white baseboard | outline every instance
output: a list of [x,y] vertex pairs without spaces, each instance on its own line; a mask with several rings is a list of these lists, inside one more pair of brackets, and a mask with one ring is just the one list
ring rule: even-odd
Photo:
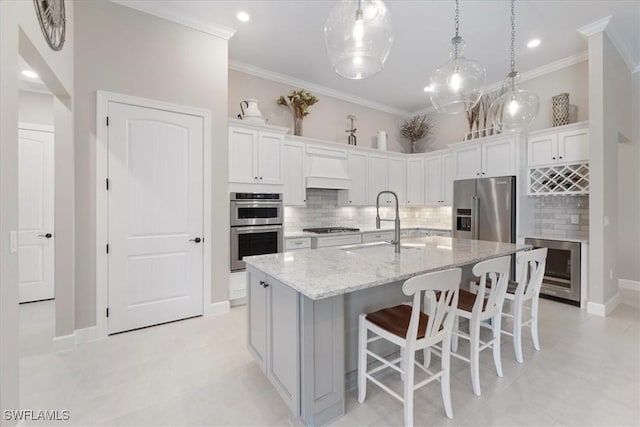
[[98,339],[97,327],[95,326],[86,328],[80,329],[75,330],[76,340],[77,345],[89,342]]
[[237,306],[246,305],[247,303],[247,298],[245,297],[241,297],[243,298],[239,298],[230,300],[230,304],[232,308]]
[[616,294],[611,298],[604,304],[589,302],[587,304],[587,313],[599,316],[604,317],[608,316],[617,306],[620,302],[620,295],[617,291]]
[[618,279],[618,287],[622,289],[634,290],[635,291],[640,291],[640,281],[629,280],[625,279]]
[[217,303],[213,303],[205,307],[203,315],[206,316],[222,314],[230,312],[230,301],[222,301]]
[[54,337],[52,341],[52,346],[53,352],[60,352],[72,349],[76,347],[76,337],[75,332],[64,336]]

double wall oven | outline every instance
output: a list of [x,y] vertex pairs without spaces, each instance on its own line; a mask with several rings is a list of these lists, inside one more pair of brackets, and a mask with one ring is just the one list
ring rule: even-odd
[[282,252],[284,246],[283,223],[283,206],[282,193],[248,193],[232,192],[230,196],[231,254],[230,267],[231,271],[239,271],[245,269],[244,257]]

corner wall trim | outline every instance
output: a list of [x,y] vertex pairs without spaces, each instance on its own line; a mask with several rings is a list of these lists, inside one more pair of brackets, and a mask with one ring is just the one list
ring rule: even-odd
[[604,304],[589,302],[587,304],[587,313],[602,317],[606,317],[617,307],[620,302],[620,295],[617,291],[616,294],[611,298]]
[[600,32],[606,31],[605,30],[612,18],[611,15],[594,22],[581,27],[577,29],[578,33],[585,37],[589,37]]
[[205,307],[204,311],[203,316],[209,316],[223,314],[230,312],[230,301],[223,301],[221,302],[213,303]]
[[637,281],[625,279],[618,279],[618,287],[622,289],[624,289],[636,291],[640,291],[640,281]]
[[74,330],[74,333],[67,335],[62,336],[54,337],[52,341],[52,348],[54,353],[70,350],[76,347],[76,336]]

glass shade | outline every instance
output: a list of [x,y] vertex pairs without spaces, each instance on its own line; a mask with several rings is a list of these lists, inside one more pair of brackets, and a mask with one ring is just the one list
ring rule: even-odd
[[476,105],[483,93],[486,80],[486,70],[479,62],[465,58],[462,53],[465,43],[461,37],[455,37],[451,40],[450,51],[450,59],[444,64],[435,70],[430,80],[430,85],[425,89],[429,94],[433,106],[439,113],[455,114],[467,111]]
[[393,34],[388,11],[386,6],[381,0],[343,0],[332,9],[325,23],[324,29],[325,41],[331,63],[337,74],[348,79],[363,79],[371,76],[381,71],[390,51],[393,40]]
[[518,81],[519,77],[515,72],[509,74],[504,86],[504,93],[491,104],[490,109],[490,115],[493,119],[494,129],[498,132],[527,132],[531,123],[537,115],[539,108],[539,98],[535,93],[518,89]]

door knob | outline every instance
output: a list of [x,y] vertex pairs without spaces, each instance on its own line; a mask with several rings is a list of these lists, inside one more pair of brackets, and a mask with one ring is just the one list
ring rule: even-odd
[[193,239],[188,240],[196,243],[199,243],[203,240],[199,237],[197,237]]
[[45,234],[41,234],[36,237],[43,237],[48,239],[52,238],[52,234],[51,233],[47,233]]

